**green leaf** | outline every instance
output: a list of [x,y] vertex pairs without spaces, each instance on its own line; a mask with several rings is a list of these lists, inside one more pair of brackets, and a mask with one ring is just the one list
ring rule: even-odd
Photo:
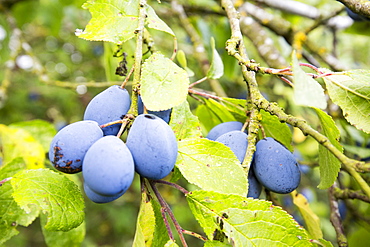
[[263,110],[259,110],[262,117],[261,122],[261,124],[264,129],[266,136],[271,137],[277,140],[281,143],[291,151],[293,151],[293,148],[291,144],[292,142],[292,133],[290,129],[286,123],[281,123],[278,118],[277,116],[272,115],[267,112]]
[[221,120],[215,116],[213,112],[205,105],[201,104],[197,106],[196,111],[196,115],[200,121],[202,129],[203,130],[205,130],[205,133],[202,134],[207,134],[213,127],[221,123]]
[[206,241],[204,245],[204,247],[232,247],[232,245],[230,245],[230,244],[217,241],[211,240],[213,241]]
[[321,244],[318,244],[318,246],[329,247],[333,247],[333,244],[331,242],[324,239],[320,239],[317,241]]
[[[135,36],[135,31],[138,27],[139,7],[139,0],[112,0],[108,1],[104,0],[94,0],[96,1],[89,0],[82,7],[89,10],[92,16],[92,18],[86,26],[85,30],[76,30],[76,35],[81,38],[93,41],[106,41],[120,44],[129,40]],[[146,5],[146,12],[147,16],[145,23],[149,28],[165,32],[173,36],[175,36],[170,27],[157,16],[154,10],[148,5]]]
[[77,36],[84,39],[94,41],[106,41],[120,44],[134,37],[135,35],[135,31],[138,25],[139,5],[139,0],[112,0],[108,1],[104,0],[89,0],[82,7],[89,10],[92,16],[84,31],[76,31]]
[[163,246],[166,247],[178,247],[178,246],[174,241],[170,240]]
[[136,231],[134,240],[133,247],[161,247],[165,245],[169,238],[166,227],[163,220],[161,213],[161,208],[158,202],[154,200],[145,193],[147,192],[143,192],[136,227]]
[[62,231],[52,231],[45,229],[44,225],[45,225],[47,218],[46,220],[46,215],[41,214],[40,216],[41,220],[42,232],[46,243],[48,247],[58,247],[62,246],[75,247],[80,247],[82,242],[83,242],[85,235],[85,223],[84,221],[81,225],[66,232]]
[[224,66],[222,60],[215,47],[215,41],[213,37],[211,37],[211,41],[210,42],[212,53],[212,57],[210,67],[207,73],[207,77],[213,79],[218,79],[223,76],[224,70]]
[[145,21],[149,28],[165,32],[175,37],[175,35],[171,28],[163,21],[159,18],[152,7],[148,5],[146,5],[146,11],[147,17]]
[[[333,185],[333,184],[337,178],[341,166],[341,162],[327,149],[321,145],[319,147],[319,157],[320,179],[320,183],[317,187],[321,189],[326,189]],[[314,108],[320,120],[322,130],[321,133],[327,137],[328,137],[330,141],[339,151],[343,152],[343,147],[339,143],[340,133],[334,122],[332,118],[320,109]]]
[[142,67],[141,82],[140,92],[144,104],[148,110],[157,111],[170,109],[170,108],[178,105],[185,101],[188,93],[189,81],[188,76],[186,71],[178,66],[171,60],[165,57],[160,53],[158,52],[151,55],[145,62]]
[[295,102],[299,105],[315,107],[322,109],[325,109],[327,106],[326,98],[323,89],[319,83],[311,77],[305,73],[299,65],[299,63],[296,57],[295,52],[293,52],[292,57],[292,67],[294,75],[293,74],[294,86],[294,98]]
[[228,109],[238,122],[239,121],[243,123],[246,119],[246,114],[247,108],[246,104],[247,104],[245,99],[227,98],[222,98],[222,102],[224,106]]
[[231,150],[231,149],[220,143],[203,138],[192,138],[180,141],[178,149],[178,159],[176,165],[184,177],[188,182],[196,185],[202,189],[245,196],[247,195],[248,188],[247,177],[237,158]]
[[304,220],[306,227],[312,238],[317,240],[323,238],[323,234],[321,230],[320,219],[311,209],[309,204],[307,200],[303,195],[298,193],[294,190],[291,194],[293,201],[293,202],[298,208]]
[[344,148],[345,151],[355,155],[358,157],[362,159],[370,157],[370,149],[368,148],[356,146],[354,146],[342,144]]
[[[351,70],[323,77],[329,94],[334,103],[338,105],[343,111],[344,116],[348,122],[358,129],[370,134],[370,70]],[[324,73],[329,71],[322,69]]]
[[14,123],[8,126],[10,127],[14,127],[23,129],[29,132],[43,147],[45,151],[49,150],[50,143],[57,132],[53,124],[43,120],[30,120],[32,121],[27,121]]
[[270,201],[257,200],[236,195],[224,194],[207,191],[193,191],[186,196],[190,207],[194,215],[204,230],[209,239],[213,239],[213,235],[216,230],[221,231],[226,234],[228,241],[234,246],[241,246],[245,247],[250,246],[313,246],[309,239],[307,232],[298,225],[289,214],[279,207],[272,205]]
[[[31,224],[35,219],[38,216],[39,212],[35,207],[30,212],[26,212],[20,208],[14,200],[12,195],[13,191],[10,180],[3,184],[0,188],[0,244],[2,244],[13,236],[18,234],[16,227],[19,225],[23,226],[27,226]],[[17,158],[2,166],[0,170],[0,181],[6,178],[10,178],[11,177],[18,172],[26,168],[26,164],[22,158]]]
[[55,172],[49,169],[34,169],[32,170],[26,170],[19,172],[12,177],[11,184],[13,188],[13,195],[14,199],[21,208],[27,212],[31,211],[30,205],[36,205],[43,213],[47,213],[47,222],[45,226],[45,229],[53,231],[59,230],[68,231],[80,225],[84,219],[84,201],[81,192],[76,184],[64,175]]
[[193,115],[190,109],[189,104],[186,100],[183,103],[173,108],[171,114],[171,119],[169,124],[173,130],[178,140],[180,140],[193,137],[201,137],[202,135],[200,129],[200,124],[197,117]]
[[0,139],[2,144],[3,158],[3,162],[5,163],[9,162],[15,158],[22,157],[27,164],[27,168],[31,169],[40,168],[44,167],[45,155],[45,150],[41,144],[26,130],[22,128],[14,127],[10,127],[0,124]]

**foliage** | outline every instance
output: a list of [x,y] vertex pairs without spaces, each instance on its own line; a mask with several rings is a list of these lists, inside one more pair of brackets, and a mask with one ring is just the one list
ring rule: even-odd
[[[351,22],[341,3],[327,0],[317,1],[291,1],[291,6],[284,5],[283,1],[182,1],[108,0],[48,1],[3,1],[0,5],[0,224],[0,244],[7,246],[208,246],[332,246],[361,245],[369,234],[370,170],[370,129],[369,116],[370,102],[368,40],[370,22]],[[136,175],[134,182],[124,196],[107,204],[94,204],[83,194],[81,174],[68,175],[57,172],[45,157],[56,131],[68,124],[81,120],[85,109],[92,97],[112,85],[120,85],[130,91],[131,107],[122,121],[127,129],[138,114],[138,94],[142,97],[146,109],[154,111],[172,109],[169,125],[178,140],[178,154],[175,168],[169,176],[161,180],[149,180]],[[272,136],[298,157],[302,173],[299,188],[288,195],[277,194],[265,189],[259,199],[248,198],[248,175],[257,140]],[[242,165],[228,146],[204,138],[213,127],[226,121],[241,121],[248,134],[248,148]],[[118,136],[126,142],[127,132]],[[303,13],[300,8],[310,9]]]

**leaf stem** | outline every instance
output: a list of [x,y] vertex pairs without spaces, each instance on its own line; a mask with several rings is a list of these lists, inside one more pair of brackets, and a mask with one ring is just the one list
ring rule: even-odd
[[188,247],[188,246],[185,239],[183,234],[183,230],[177,221],[171,209],[167,203],[163,198],[158,190],[155,185],[155,181],[151,180],[149,182],[151,186],[151,187],[155,194],[162,208],[161,211],[162,213],[162,211],[168,214],[172,221],[179,235],[179,237],[183,246],[184,247]]
[[175,188],[180,191],[184,194],[188,194],[190,192],[186,190],[186,189],[179,185],[174,183],[168,182],[170,181],[160,180],[151,180],[151,182],[155,184],[158,183],[168,185]]
[[12,178],[13,177],[9,177],[7,178],[6,178],[0,181],[0,186],[1,186],[5,183],[11,180]]

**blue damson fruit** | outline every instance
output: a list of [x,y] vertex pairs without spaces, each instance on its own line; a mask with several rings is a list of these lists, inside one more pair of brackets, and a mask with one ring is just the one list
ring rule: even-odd
[[95,193],[106,196],[115,196],[126,191],[130,186],[133,180],[135,168],[134,167],[134,162],[131,154],[125,143],[119,138],[115,136],[105,136],[93,144],[86,153],[83,163],[83,176],[85,184]]
[[243,123],[236,121],[232,121],[228,122],[225,122],[217,125],[211,129],[206,137],[207,139],[215,141],[213,140],[215,140],[220,136],[228,132],[236,130],[241,130],[243,126]]
[[[218,142],[222,143],[231,149],[241,163],[243,162],[246,152],[248,146],[248,142],[247,138],[248,136],[246,133],[239,130],[234,130],[221,135],[215,140]],[[262,188],[261,184],[258,182],[254,175],[252,167],[251,167],[248,174],[248,188],[249,186],[247,197],[259,198]]]
[[[169,123],[172,110],[172,107],[171,109],[160,111],[153,111],[147,110],[147,113],[150,114],[156,115],[158,117],[162,119],[167,123]],[[138,97],[138,113],[139,115],[144,113],[144,106],[140,94]]]
[[79,121],[66,126],[59,131],[54,137],[52,141],[50,146],[48,155],[51,162],[55,168],[63,172],[68,173],[76,173],[81,171],[82,169],[83,160],[87,151],[93,143],[103,137],[103,133],[97,122],[93,121]]
[[[100,125],[119,120],[123,118],[127,113],[130,107],[131,102],[129,93],[124,89],[117,85],[113,85],[95,96],[89,103],[85,111],[84,116],[84,120],[91,120],[95,121]],[[109,126],[103,128],[104,135],[116,135],[119,131],[121,124],[117,124]]]
[[117,194],[117,195],[112,196],[108,196],[102,195],[97,193],[92,190],[84,183],[84,191],[87,197],[92,201],[96,203],[107,203],[115,200],[122,196],[125,192],[123,190],[122,192]]
[[142,114],[135,119],[129,132],[127,138],[127,146],[131,152],[135,163],[135,169],[137,173],[146,178],[153,179],[161,179],[167,176],[172,170],[176,162],[178,149],[176,137],[169,125],[162,119],[152,114]]
[[256,151],[254,155],[253,164],[252,164],[256,177],[261,184],[269,190],[276,193],[284,194],[289,193],[296,189],[300,182],[300,170],[297,162],[294,156],[287,148],[271,137],[267,137],[259,141],[256,146]]

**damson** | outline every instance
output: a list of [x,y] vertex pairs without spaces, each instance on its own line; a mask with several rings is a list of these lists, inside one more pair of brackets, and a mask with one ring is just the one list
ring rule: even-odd
[[79,121],[66,126],[59,131],[54,137],[51,143],[49,150],[49,158],[54,167],[59,170],[66,173],[76,173],[82,171],[82,164],[86,153],[90,146],[98,140],[103,137],[103,133],[97,122],[93,121]]
[[142,114],[135,119],[129,132],[127,138],[127,146],[131,152],[134,159],[136,172],[142,176],[151,179],[161,179],[167,176],[173,170],[177,157],[177,153],[178,149],[176,137],[169,125],[163,119],[151,114]]
[[[153,111],[147,110],[148,114],[152,114],[157,116],[158,117],[162,119],[167,123],[169,123],[172,110],[172,107],[171,109],[160,111]],[[143,114],[144,112],[144,106],[140,95],[139,94],[138,101],[138,112],[139,114]]]
[[215,140],[220,136],[228,132],[236,130],[241,130],[243,126],[243,123],[235,121],[231,121],[229,122],[225,122],[217,125],[211,129],[206,137],[207,139],[215,141],[213,140]]
[[[248,145],[247,137],[249,136],[245,133],[239,130],[234,130],[236,131],[231,131],[224,134],[220,136],[216,139],[216,141],[222,143],[231,149],[241,163],[243,162],[246,152]],[[261,184],[258,182],[254,175],[252,167],[249,171],[248,176],[248,183],[249,187],[247,197],[259,198],[262,188]]]
[[134,177],[134,162],[131,154],[124,142],[116,136],[105,136],[93,144],[86,153],[83,163],[83,176],[85,184],[95,193],[109,197],[115,196],[121,193],[123,194],[130,186]]
[[[85,111],[84,116],[84,120],[91,120],[96,121],[100,125],[115,121],[122,119],[124,115],[126,115],[130,107],[131,102],[130,100],[130,96],[126,89],[124,89],[117,85],[113,85],[100,93],[93,98],[89,103]],[[121,124],[116,124],[103,128],[104,135],[116,135],[119,131]]]
[[96,203],[107,203],[115,200],[122,196],[125,193],[123,192],[122,192],[116,195],[112,196],[107,196],[98,194],[93,191],[84,183],[84,191],[87,197],[92,201]]
[[290,193],[297,188],[300,182],[300,172],[298,164],[293,154],[284,146],[272,138],[270,136],[259,141],[256,146],[256,150],[252,164],[256,177],[260,183],[270,191],[282,194]]

